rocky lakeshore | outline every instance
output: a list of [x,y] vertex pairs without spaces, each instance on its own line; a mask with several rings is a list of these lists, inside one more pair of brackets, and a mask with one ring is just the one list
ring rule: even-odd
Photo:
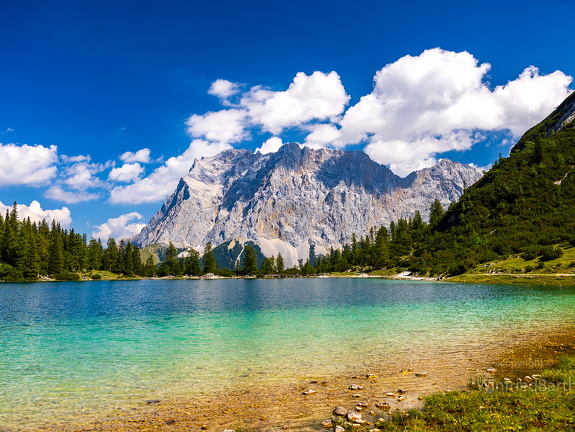
[[441,357],[402,359],[383,365],[363,365],[359,367],[348,366],[349,373],[336,376],[321,375],[302,377],[296,382],[276,382],[270,376],[246,377],[251,383],[222,392],[201,394],[185,397],[144,400],[97,419],[85,419],[71,418],[66,421],[58,420],[39,427],[12,430],[55,431],[193,431],[209,430],[219,432],[227,430],[244,430],[271,431],[294,430],[303,431],[336,430],[337,425],[344,423],[363,425],[372,428],[379,422],[388,420],[391,413],[422,407],[423,398],[434,393],[466,390],[469,382],[478,377],[487,377],[515,379],[553,366],[562,354],[575,352],[575,335],[571,327],[542,334],[511,338],[504,343],[497,343],[467,357],[454,358],[444,352]]

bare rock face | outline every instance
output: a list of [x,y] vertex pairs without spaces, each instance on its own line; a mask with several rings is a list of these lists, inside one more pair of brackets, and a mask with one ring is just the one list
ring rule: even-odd
[[445,160],[432,167],[415,172],[404,178],[397,176],[385,166],[375,163],[362,151],[314,150],[291,143],[284,145],[278,152],[264,155],[246,150],[227,150],[213,157],[196,160],[188,174],[182,178],[177,188],[143,230],[131,240],[143,246],[151,244],[172,242],[178,247],[192,247],[201,250],[208,241],[216,246],[226,241],[236,239],[251,240],[258,244],[266,257],[281,253],[287,266],[293,266],[299,258],[308,258],[309,245],[315,245],[316,254],[326,253],[330,247],[338,247],[351,239],[352,233],[363,237],[370,228],[386,225],[398,219],[411,217],[417,209],[427,220],[431,202],[437,198],[446,206],[461,195],[466,185],[472,185],[482,174],[471,166]]

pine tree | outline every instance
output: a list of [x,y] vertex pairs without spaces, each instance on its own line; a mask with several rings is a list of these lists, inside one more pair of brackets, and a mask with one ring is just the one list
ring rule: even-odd
[[378,267],[386,267],[389,260],[389,246],[388,242],[389,240],[388,235],[388,231],[383,225],[377,232],[374,247],[374,265]]
[[52,220],[52,224],[50,233],[48,269],[49,274],[56,275],[60,273],[64,270],[64,248],[63,244],[62,231],[59,224]]
[[87,268],[93,270],[100,270],[102,267],[102,261],[103,249],[100,239],[96,240],[92,238],[88,244],[87,259]]
[[244,274],[248,275],[252,275],[256,273],[258,269],[257,262],[257,257],[255,249],[251,245],[247,244],[244,249],[244,258],[243,263],[244,261],[243,270]]
[[133,251],[133,247],[131,243],[129,241],[125,246],[124,254],[122,259],[123,265],[123,273],[131,277],[134,273]]
[[115,239],[111,237],[107,242],[107,247],[104,252],[102,262],[103,260],[103,269],[114,272],[117,266],[118,258],[118,248]]
[[2,240],[2,261],[13,267],[17,267],[21,253],[21,246],[19,243],[19,223],[17,217],[17,205],[15,201],[12,209],[10,212],[6,211],[6,215]]
[[170,275],[176,275],[178,272],[178,262],[177,258],[178,252],[176,248],[171,241],[169,245],[166,252],[164,260],[160,265],[159,272],[161,276]]
[[430,207],[430,211],[429,224],[431,227],[435,227],[443,217],[445,212],[443,207],[441,203],[438,199],[435,199],[432,203]]
[[131,244],[132,247],[130,261],[131,259],[131,267],[133,272],[138,275],[143,276],[144,276],[142,259],[141,257],[140,248],[135,244]]
[[208,242],[205,247],[204,251],[203,260],[203,273],[213,273],[217,268],[217,267],[213,251],[211,242]]
[[156,276],[157,272],[157,267],[155,263],[154,262],[154,257],[150,255],[147,259],[144,268],[144,275],[147,277],[151,277]]
[[277,271],[275,260],[275,259],[273,255],[271,257],[265,258],[265,259],[262,266],[262,270],[264,274],[269,274],[276,273]]
[[282,273],[285,269],[284,261],[282,256],[281,253],[278,253],[278,255],[276,259],[276,265],[277,271],[278,273]]
[[200,257],[199,252],[192,248],[189,248],[188,255],[185,260],[185,274],[197,276],[201,275]]
[[34,230],[29,217],[21,224],[20,237],[21,254],[19,259],[18,268],[22,272],[23,276],[28,278],[35,277],[40,271],[37,243],[37,235]]

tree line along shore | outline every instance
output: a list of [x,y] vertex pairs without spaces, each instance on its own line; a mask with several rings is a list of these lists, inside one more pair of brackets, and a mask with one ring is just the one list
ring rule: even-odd
[[[438,246],[442,239],[440,225],[452,209],[445,210],[439,201],[435,200],[431,205],[429,222],[425,222],[418,211],[412,218],[392,222],[389,227],[371,228],[365,236],[357,238],[355,234],[341,249],[331,248],[326,255],[317,255],[311,245],[308,258],[292,268],[286,268],[282,255],[264,257],[249,243],[245,244],[232,269],[219,267],[211,243],[207,243],[202,254],[192,248],[179,250],[171,243],[166,247],[157,249],[161,258],[159,264],[151,251],[124,240],[108,239],[104,248],[101,241],[63,228],[56,222],[49,224],[44,220],[39,223],[31,222],[29,218],[19,221],[16,202],[3,218],[0,214],[0,280],[10,281],[104,279],[140,277],[139,278],[201,276],[208,274],[223,277],[250,276],[254,277],[343,276],[367,275],[381,277],[394,277],[399,274],[415,277],[476,282],[498,281],[503,282],[569,282],[575,274],[575,252],[571,250],[575,242],[575,237],[556,245],[533,245],[521,253],[502,256],[484,246],[481,257],[468,248],[467,255],[460,249]],[[451,237],[451,241],[461,245],[465,240]],[[492,264],[481,264],[493,259]]]

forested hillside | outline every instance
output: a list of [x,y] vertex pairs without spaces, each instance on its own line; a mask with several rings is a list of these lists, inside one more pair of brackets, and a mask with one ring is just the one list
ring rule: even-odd
[[[400,267],[424,274],[437,275],[453,275],[462,273],[480,263],[505,257],[511,254],[521,254],[527,260],[539,257],[540,262],[559,257],[563,251],[555,246],[563,242],[567,245],[575,245],[575,124],[574,118],[575,93],[568,98],[545,120],[527,132],[513,148],[508,158],[500,158],[489,171],[475,184],[466,189],[462,197],[443,214],[439,204],[434,202],[429,223],[424,223],[417,217],[410,220],[401,220],[391,226],[387,236],[379,230],[377,236],[363,239],[355,245],[348,245],[350,264],[377,266]],[[337,267],[337,253],[332,253],[325,268]]]

